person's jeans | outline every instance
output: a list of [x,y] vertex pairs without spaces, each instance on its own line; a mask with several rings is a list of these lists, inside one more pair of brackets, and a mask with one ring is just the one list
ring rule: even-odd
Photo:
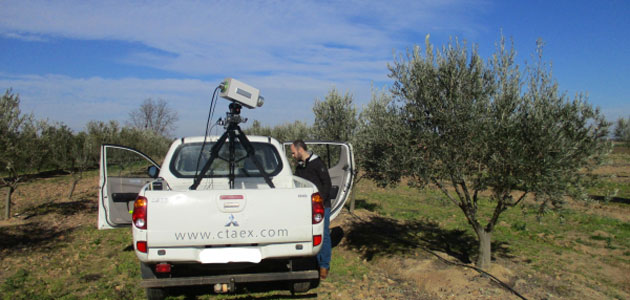
[[329,226],[330,216],[330,208],[325,208],[324,228],[322,245],[320,251],[317,256],[318,263],[320,268],[330,269],[330,262],[332,253],[332,249]]

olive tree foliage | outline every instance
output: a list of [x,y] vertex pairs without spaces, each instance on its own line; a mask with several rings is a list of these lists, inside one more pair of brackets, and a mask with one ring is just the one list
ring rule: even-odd
[[[372,117],[370,131],[384,135],[366,142],[365,151],[375,154],[377,160],[373,162],[368,158],[364,165],[366,175],[382,185],[397,184],[402,177],[409,178],[411,184],[421,188],[431,185],[442,191],[446,198],[460,209],[478,237],[479,245],[478,266],[486,268],[490,265],[492,233],[500,216],[504,211],[521,203],[528,194],[533,194],[542,205],[559,204],[572,186],[579,186],[584,172],[577,171],[598,164],[609,149],[606,139],[609,125],[598,111],[590,106],[582,94],[572,99],[559,92],[550,70],[542,59],[542,42],[537,49],[535,63],[522,71],[516,63],[513,47],[508,47],[502,37],[492,57],[485,62],[478,54],[476,46],[469,48],[455,39],[439,49],[434,48],[427,36],[424,51],[418,46],[404,56],[400,56],[389,66],[391,78],[395,80],[392,90],[395,101],[388,106],[373,100],[371,104],[378,107],[380,117]],[[481,201],[492,202],[491,211],[482,211]],[[392,126],[386,120],[394,124],[391,129],[378,127]],[[388,131],[393,133],[393,137],[386,137]],[[490,197],[480,197],[482,191]]]
[[298,120],[274,126],[275,127],[263,126],[258,120],[254,120],[251,127],[244,129],[245,134],[250,135],[270,136],[276,139],[280,142],[287,142],[297,140],[297,139],[308,140],[313,138],[312,132],[312,128],[304,122]]
[[19,182],[26,178],[26,175],[34,169],[38,161],[36,157],[41,154],[37,143],[39,132],[37,125],[33,120],[32,115],[22,113],[19,106],[20,102],[19,95],[15,94],[10,90],[7,90],[0,100],[0,181],[2,185],[7,187],[7,194],[4,207],[5,211],[4,215],[5,219],[11,218],[11,196],[18,187]]
[[352,141],[357,127],[357,111],[353,101],[353,96],[348,93],[342,95],[334,88],[329,91],[324,100],[316,99],[313,106],[313,110],[315,117],[313,128],[313,134],[315,139],[333,141]]
[[256,120],[255,119],[250,127],[245,129],[244,132],[249,135],[272,136],[272,128],[269,126],[264,126],[260,121]]
[[622,143],[626,145],[630,145],[630,118],[626,119],[627,118],[619,118],[616,123],[616,125],[614,131],[614,136],[615,140]]
[[70,146],[73,142],[74,134],[72,130],[66,125],[62,123],[55,123],[51,124],[46,121],[42,121],[41,124],[42,128],[42,132],[39,144],[41,144],[44,153],[37,159],[41,160],[38,164],[37,171],[41,171],[43,169],[49,169],[64,170],[72,166],[72,155],[69,150]]
[[410,132],[407,128],[400,107],[396,106],[391,95],[386,92],[373,89],[370,102],[364,107],[358,117],[357,129],[353,144],[355,161],[362,171],[362,175],[357,180],[364,177],[372,179],[381,185],[397,184],[404,175],[402,166],[407,164],[410,157],[407,149],[410,138]]
[[133,148],[138,150],[158,160],[162,159],[171,143],[170,139],[150,129],[141,129],[127,126],[121,127],[119,123],[113,120],[108,122],[98,121],[92,121],[87,124],[86,128],[88,141],[91,155],[90,159],[97,167],[100,154],[100,148],[102,144],[115,144]]
[[141,130],[150,130],[157,134],[164,136],[169,136],[172,131],[176,128],[175,124],[179,118],[177,112],[171,108],[165,100],[161,99],[155,100],[149,98],[144,100],[138,109],[129,113],[129,123],[131,126]]
[[62,123],[49,124],[46,122],[42,122],[42,133],[40,141],[44,154],[39,158],[43,161],[38,164],[39,168],[43,167],[47,169],[60,170],[70,173],[73,179],[67,198],[71,198],[78,183],[83,177],[83,172],[90,166],[89,159],[91,149],[87,143],[87,135],[83,132],[76,134],[66,125]]

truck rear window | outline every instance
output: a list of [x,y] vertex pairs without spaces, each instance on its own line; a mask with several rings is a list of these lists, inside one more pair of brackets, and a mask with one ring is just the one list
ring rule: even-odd
[[[176,150],[171,160],[170,167],[171,173],[180,178],[192,178],[202,169],[209,158],[214,142],[208,142],[204,147],[201,159],[198,164],[199,153],[202,147],[202,143],[188,143],[180,145]],[[272,144],[252,142],[256,156],[266,173],[272,176],[276,175],[282,170],[282,162],[276,149]],[[235,162],[236,160],[235,175],[238,177],[263,177],[251,158],[247,157],[247,153],[241,143],[235,142]],[[219,151],[219,156],[213,162],[209,170],[204,177],[227,177],[229,174],[229,144],[225,143]]]

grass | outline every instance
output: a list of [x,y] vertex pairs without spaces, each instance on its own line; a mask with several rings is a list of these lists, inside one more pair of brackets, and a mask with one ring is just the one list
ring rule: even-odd
[[[509,258],[524,258],[529,262],[527,267],[553,277],[573,274],[604,283],[604,287],[597,286],[598,290],[610,295],[616,295],[618,290],[629,291],[625,281],[613,277],[600,269],[630,268],[628,257],[630,246],[630,225],[627,220],[601,214],[595,209],[597,205],[614,210],[630,212],[630,207],[624,203],[612,203],[596,201],[585,210],[570,206],[552,211],[542,216],[538,215],[538,206],[532,202],[527,202],[519,207],[509,209],[502,214],[493,234],[493,241],[508,250],[503,253],[494,253],[494,256]],[[448,230],[462,230],[470,237],[476,239],[475,234],[459,208],[449,203],[439,191],[431,189],[419,190],[402,185],[392,189],[382,189],[367,180],[359,184],[357,198],[362,207],[366,207],[382,215],[411,222],[415,220],[428,220],[438,223],[441,228]],[[605,196],[604,191],[618,189],[617,198],[630,198],[630,183],[616,181],[615,173],[608,176],[601,176],[596,186],[590,192],[594,195]],[[479,203],[481,220],[488,220],[494,204],[486,198],[482,198]],[[630,160],[630,156],[624,152],[613,155],[611,159],[617,164],[627,165]],[[582,260],[587,268],[566,269],[577,260]],[[589,268],[594,268],[601,271],[592,272]]]
[[139,268],[135,254],[127,249],[126,245],[130,245],[130,235],[128,230],[97,231],[93,226],[84,226],[71,233],[51,251],[38,251],[22,254],[15,254],[28,262],[22,264],[2,283],[3,299],[126,299],[142,297],[143,291],[138,288],[135,282],[139,276]]

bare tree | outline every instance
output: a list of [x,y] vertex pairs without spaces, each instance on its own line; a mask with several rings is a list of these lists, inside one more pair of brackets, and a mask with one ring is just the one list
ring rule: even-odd
[[169,136],[172,131],[176,128],[175,124],[179,118],[177,112],[170,107],[168,105],[166,101],[162,99],[154,100],[150,98],[144,100],[138,109],[129,113],[130,121],[129,120],[130,125],[142,130],[150,130],[162,136]]

